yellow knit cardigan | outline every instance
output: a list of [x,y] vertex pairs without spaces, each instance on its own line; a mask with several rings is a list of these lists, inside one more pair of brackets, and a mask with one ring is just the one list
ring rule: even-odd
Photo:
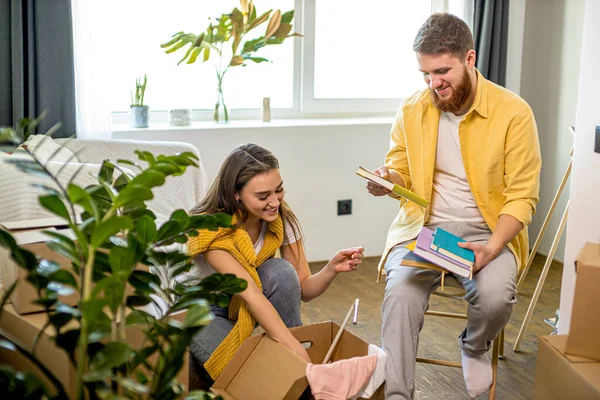
[[[202,230],[198,236],[189,238],[187,245],[187,253],[194,256],[209,250],[224,250],[233,256],[251,276],[255,284],[262,290],[262,285],[256,269],[267,260],[273,257],[282,244],[283,240],[283,223],[280,215],[276,220],[269,223],[262,249],[256,254],[251,240],[247,232],[242,227],[232,231],[228,228],[221,228],[217,231]],[[233,328],[217,348],[204,365],[205,368],[212,378],[216,380],[244,341],[251,336],[256,322],[251,314],[247,304],[243,301],[239,295],[234,295],[228,309],[230,320],[236,321]],[[231,223],[236,224],[236,215]]]

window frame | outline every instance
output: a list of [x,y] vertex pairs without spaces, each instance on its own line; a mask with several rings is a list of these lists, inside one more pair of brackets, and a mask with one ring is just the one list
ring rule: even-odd
[[[396,112],[402,98],[315,99],[314,94],[316,6],[316,0],[294,0],[294,6],[295,12],[294,16],[296,31],[302,32],[303,37],[292,37],[294,47],[293,78],[293,106],[289,108],[271,108],[271,117],[275,119],[332,118],[393,116]],[[248,120],[259,119],[262,111],[258,108],[231,109],[230,120]],[[213,117],[213,109],[191,109],[191,121],[210,121]],[[129,124],[129,111],[111,111],[112,125]],[[157,123],[164,123],[168,121],[169,110],[151,110],[150,121]],[[431,0],[431,13],[448,9],[448,0]]]

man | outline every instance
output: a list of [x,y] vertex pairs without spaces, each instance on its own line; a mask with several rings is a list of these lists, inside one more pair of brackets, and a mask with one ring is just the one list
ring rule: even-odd
[[[516,276],[528,253],[527,229],[538,201],[541,160],[537,131],[532,111],[525,101],[513,93],[485,79],[475,67],[476,55],[468,26],[460,19],[449,14],[433,14],[421,27],[414,41],[413,49],[428,88],[406,99],[401,106],[391,132],[391,145],[383,167],[376,169],[377,173],[431,201],[427,210],[411,202],[403,202],[398,215],[389,230],[386,248],[380,267],[384,265],[386,276],[386,289],[382,307],[382,346],[389,355],[386,367],[386,399],[408,399],[414,396],[414,372],[419,332],[422,328],[430,294],[440,283],[440,272],[403,266],[399,264],[408,251],[404,246],[414,239],[424,225],[433,229],[441,227],[467,240],[463,247],[475,252],[474,276],[472,280],[456,277],[465,288],[468,308],[466,329],[459,335],[459,345],[462,350],[463,373],[468,394],[474,398],[486,391],[492,383],[491,363],[485,354],[493,341],[508,321],[516,298]],[[392,195],[389,191],[369,182],[368,191],[375,196]]]

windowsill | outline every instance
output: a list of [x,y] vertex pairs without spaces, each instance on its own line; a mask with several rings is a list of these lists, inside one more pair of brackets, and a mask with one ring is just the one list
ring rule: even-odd
[[226,123],[216,123],[212,121],[194,121],[191,125],[185,126],[171,126],[170,124],[162,122],[150,122],[149,128],[134,128],[127,124],[114,124],[111,129],[113,133],[124,132],[142,132],[165,131],[215,130],[222,129],[239,129],[262,128],[281,128],[319,126],[370,125],[390,125],[394,122],[394,117],[372,117],[350,118],[326,118],[304,119],[279,119],[268,122],[263,122],[259,120],[233,120]]

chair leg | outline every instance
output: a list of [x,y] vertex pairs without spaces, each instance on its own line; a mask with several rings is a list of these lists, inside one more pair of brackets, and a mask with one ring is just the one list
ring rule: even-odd
[[504,352],[505,334],[505,328],[503,328],[500,333],[499,336],[500,343],[499,346],[499,359],[503,360],[504,358]]
[[498,367],[499,352],[501,340],[501,334],[494,340],[493,346],[492,363],[493,380],[489,392],[489,400],[495,400],[497,383]]

